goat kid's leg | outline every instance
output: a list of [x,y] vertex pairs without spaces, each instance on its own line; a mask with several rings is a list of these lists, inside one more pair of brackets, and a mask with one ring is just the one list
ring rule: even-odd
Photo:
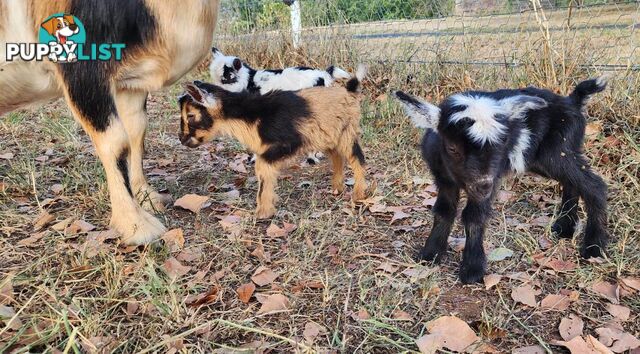
[[332,175],[332,189],[334,194],[339,194],[343,193],[344,189],[344,159],[342,155],[334,150],[327,151],[332,163],[333,174]]
[[342,154],[347,160],[353,172],[354,178],[354,188],[352,196],[352,201],[358,201],[366,198],[366,190],[367,186],[366,181],[365,158],[362,150],[357,140],[349,144],[343,144],[340,149]]
[[438,187],[438,196],[433,208],[434,222],[429,236],[419,255],[420,260],[440,262],[445,255],[447,250],[447,240],[450,234],[455,219],[459,197],[459,188],[451,184],[438,183],[436,178],[436,183]]
[[460,279],[465,285],[482,281],[485,273],[486,265],[486,258],[483,246],[483,238],[485,229],[485,225],[491,211],[491,198],[481,202],[468,201],[466,206],[462,213],[462,218],[464,226],[466,241],[459,273]]
[[256,175],[258,179],[259,188],[258,186],[257,200],[256,217],[259,219],[264,219],[272,217],[276,213],[276,209],[274,205],[276,199],[275,192],[275,188],[277,183],[278,171],[277,166],[273,165],[258,157],[255,166]]
[[575,180],[575,185],[585,204],[585,208],[587,213],[587,221],[584,238],[581,249],[581,254],[584,258],[599,257],[605,253],[606,247],[609,241],[609,236],[607,230],[607,186],[601,177],[592,172],[586,161],[580,161],[581,165],[577,164],[572,166],[566,170],[570,178]]
[[130,148],[129,168],[130,172],[131,187],[134,195],[144,208],[150,211],[165,211],[165,199],[149,185],[143,171],[144,140],[148,122],[145,110],[147,92],[122,91],[118,91],[116,95],[116,104],[118,112],[128,136]]
[[562,198],[559,215],[552,227],[552,232],[560,238],[572,238],[574,234],[576,225],[578,218],[578,208],[579,194],[577,189],[572,185],[567,183],[562,185]]

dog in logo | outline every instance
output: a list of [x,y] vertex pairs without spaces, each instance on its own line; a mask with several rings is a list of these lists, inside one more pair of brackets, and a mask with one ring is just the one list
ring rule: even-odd
[[[47,31],[52,36],[56,38],[57,42],[50,42],[49,46],[64,45],[67,43],[67,38],[78,33],[80,29],[78,25],[76,24],[73,16],[65,14],[65,15],[53,17],[41,24],[41,27]],[[53,51],[49,56],[49,59],[55,62],[75,62],[77,58],[75,53],[69,53],[66,58],[62,57],[59,58]]]

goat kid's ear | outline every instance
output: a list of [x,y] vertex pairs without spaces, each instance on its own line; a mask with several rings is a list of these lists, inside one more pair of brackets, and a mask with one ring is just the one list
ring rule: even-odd
[[501,104],[508,113],[511,120],[512,119],[520,119],[530,110],[538,110],[544,108],[548,106],[548,102],[542,98],[534,96],[524,95],[520,95],[508,98],[507,98],[500,101]]
[[239,71],[242,67],[242,63],[240,59],[236,58],[233,61],[233,66],[236,71]]
[[206,107],[212,107],[215,103],[215,99],[213,95],[202,89],[198,87],[199,81],[194,81],[196,82],[186,84],[185,87],[188,95],[197,103]]
[[217,48],[216,47],[212,47],[211,50],[214,57],[222,55],[222,52]]
[[397,91],[393,94],[399,101],[402,104],[406,114],[410,117],[413,124],[419,128],[432,129],[436,129],[438,125],[441,113],[440,108],[434,105],[416,97],[405,93],[401,91]]

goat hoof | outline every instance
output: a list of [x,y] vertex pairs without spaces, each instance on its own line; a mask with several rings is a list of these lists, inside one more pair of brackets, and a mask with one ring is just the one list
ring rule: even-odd
[[586,259],[593,258],[601,257],[605,254],[604,253],[602,246],[595,244],[587,246],[586,247],[585,245],[581,251],[581,256]]
[[481,283],[485,274],[485,270],[483,266],[474,265],[468,266],[463,265],[460,269],[459,275],[460,279],[463,284],[468,284]]
[[436,263],[440,263],[446,254],[446,249],[438,250],[423,249],[420,253],[418,257],[418,261],[423,261]]
[[554,235],[559,238],[564,238],[569,239],[573,238],[575,230],[575,225],[570,221],[563,221],[567,219],[558,219],[552,226],[551,230]]
[[256,211],[256,217],[259,219],[266,219],[270,218],[274,216],[276,212],[276,209],[274,208],[258,208]]

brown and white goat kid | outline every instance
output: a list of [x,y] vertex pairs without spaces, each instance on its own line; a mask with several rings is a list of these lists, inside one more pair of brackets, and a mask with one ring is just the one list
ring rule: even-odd
[[255,167],[259,183],[256,214],[258,218],[269,218],[275,214],[275,189],[279,170],[294,157],[313,151],[321,151],[330,156],[333,166],[332,186],[335,192],[340,193],[344,190],[344,160],[347,160],[354,174],[355,184],[352,196],[353,200],[365,199],[366,184],[364,164],[365,158],[359,143],[360,99],[359,91],[366,69],[361,65],[355,77],[350,80],[345,87],[317,87],[296,91],[274,91],[263,95],[246,91],[240,92],[231,92],[214,85],[197,81],[186,86],[187,94],[180,97],[181,121],[180,141],[186,146],[195,147],[220,135],[233,136],[258,156]]

